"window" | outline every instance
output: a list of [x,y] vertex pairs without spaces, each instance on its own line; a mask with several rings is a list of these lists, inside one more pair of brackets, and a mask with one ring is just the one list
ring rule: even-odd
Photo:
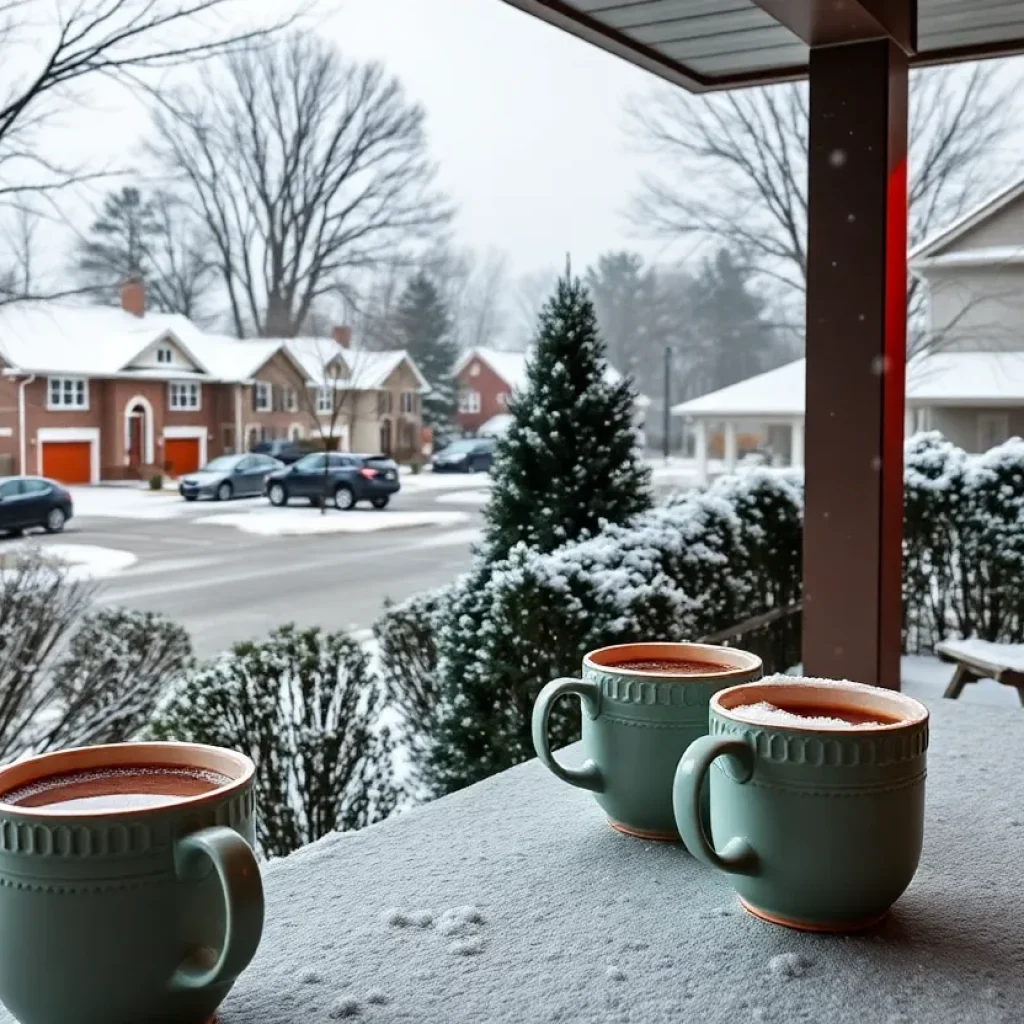
[[479,392],[474,390],[461,390],[459,396],[459,413],[479,413],[481,409],[481,397]]
[[169,364],[173,363],[173,350],[168,346],[161,346],[157,348],[156,355],[156,360],[158,364]]
[[297,424],[292,424],[289,429],[289,440],[294,441],[302,440],[303,436],[303,429],[301,425]]
[[254,410],[258,412],[269,412],[272,408],[272,386],[269,382],[256,381],[254,388]]
[[333,410],[333,389],[326,387],[319,387],[317,390],[317,412],[323,414],[330,414]]
[[21,494],[22,481],[18,480],[9,480],[0,485],[0,499],[7,500],[17,497]]
[[480,363],[474,362],[470,367],[469,373],[471,377],[478,377],[481,371]]
[[48,396],[48,409],[69,409],[88,410],[88,382],[85,378],[63,377],[50,377],[49,381]]
[[496,397],[498,407],[503,409],[507,408],[508,400],[508,392],[499,392]]
[[392,413],[393,409],[393,394],[389,391],[383,391],[378,393],[378,414],[384,416]]
[[27,494],[40,494],[49,492],[52,486],[44,480],[36,479],[25,479],[21,481],[22,485],[22,493]]
[[189,382],[170,382],[169,387],[169,410],[174,411],[181,411],[198,410],[200,406],[201,385],[197,383]]
[[978,414],[978,451],[984,452],[1006,441],[1010,435],[1009,414],[1005,412],[987,412]]
[[400,409],[402,413],[415,413],[417,393],[409,391],[402,391],[400,398]]
[[288,386],[282,387],[283,405],[284,410],[288,412],[294,412],[298,411],[298,396],[295,388]]

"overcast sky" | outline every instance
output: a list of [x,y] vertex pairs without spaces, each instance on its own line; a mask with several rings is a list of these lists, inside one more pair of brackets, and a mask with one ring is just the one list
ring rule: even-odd
[[402,79],[411,95],[426,106],[431,145],[440,164],[441,182],[461,206],[457,232],[465,242],[483,250],[491,245],[508,251],[514,273],[562,263],[567,250],[581,266],[606,249],[637,243],[621,213],[637,181],[642,160],[628,150],[622,127],[622,104],[631,93],[643,94],[655,78],[496,0],[344,0],[321,30],[352,56],[380,58]]

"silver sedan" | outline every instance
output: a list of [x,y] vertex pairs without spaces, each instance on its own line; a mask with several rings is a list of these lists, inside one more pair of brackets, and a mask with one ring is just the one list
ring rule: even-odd
[[233,498],[262,495],[264,486],[264,480],[267,474],[282,468],[284,464],[272,457],[260,454],[242,454],[216,457],[198,470],[183,477],[179,484],[179,490],[185,501],[194,501],[202,497],[223,501]]

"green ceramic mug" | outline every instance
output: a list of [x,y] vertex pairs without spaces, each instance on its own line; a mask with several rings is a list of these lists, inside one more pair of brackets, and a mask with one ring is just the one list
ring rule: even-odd
[[[762,659],[745,651],[708,645],[684,643],[641,643],[612,646],[590,652],[583,660],[583,679],[559,679],[548,684],[539,694],[533,710],[533,742],[539,758],[560,780],[593,792],[613,828],[642,838],[679,841],[672,805],[672,778],[680,758],[692,741],[708,732],[708,703],[716,690],[762,677]],[[582,742],[586,761],[580,769],[566,768],[555,759],[549,745],[548,722],[554,703],[565,694],[579,696],[582,706]],[[652,671],[636,665],[662,661],[671,667]]]
[[[689,851],[729,875],[744,907],[764,920],[804,930],[847,931],[870,926],[882,918],[908,886],[917,869],[923,838],[928,712],[921,703],[900,693],[855,683],[773,677],[761,682],[727,689],[712,697],[709,735],[692,743],[678,766],[674,786],[676,820]],[[704,776],[710,775],[710,822],[714,843],[709,839],[702,820],[700,801]]]
[[[254,764],[240,753],[192,744],[142,743],[76,749],[37,757],[0,769],[0,1000],[22,1024],[206,1024],[255,953],[261,937],[264,907],[260,873],[250,845],[254,839]],[[142,797],[131,809],[99,810],[106,798],[34,807],[26,794],[57,781],[171,771],[200,778],[206,791],[168,803],[156,797]]]

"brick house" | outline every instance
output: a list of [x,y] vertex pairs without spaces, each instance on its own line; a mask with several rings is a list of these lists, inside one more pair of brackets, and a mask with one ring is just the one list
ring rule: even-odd
[[143,283],[131,280],[122,287],[120,307],[85,306],[46,302],[16,303],[0,308],[0,472],[43,474],[67,483],[94,483],[104,479],[137,479],[159,470],[176,476],[191,471],[215,455],[235,452],[263,438],[317,435],[306,395],[319,385],[283,340],[244,340],[205,333],[183,316],[146,312]]
[[[459,401],[456,422],[464,434],[477,434],[483,427],[485,431],[495,418],[505,416],[510,395],[525,384],[530,352],[508,352],[485,348],[473,348],[462,355],[455,366],[454,375],[458,388]],[[645,395],[638,395],[636,417],[638,427],[642,425],[644,413],[651,402]],[[606,369],[606,377],[611,382],[617,382],[622,376],[610,365]]]

